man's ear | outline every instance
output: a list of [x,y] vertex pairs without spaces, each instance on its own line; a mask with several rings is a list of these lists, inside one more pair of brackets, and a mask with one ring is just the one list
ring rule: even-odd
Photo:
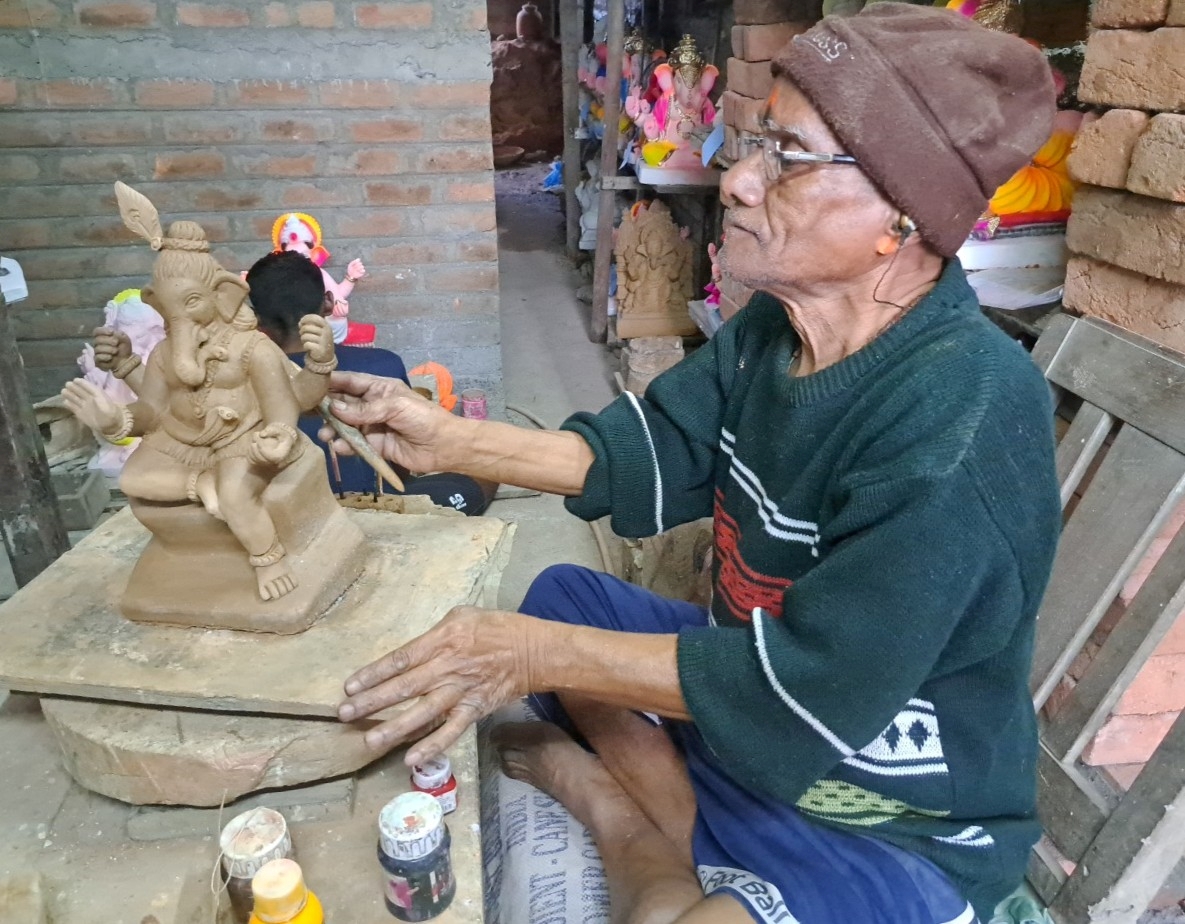
[[232,321],[239,312],[249,292],[249,286],[240,276],[221,269],[216,275],[212,286],[219,316],[226,323]]
[[322,301],[321,311],[322,315],[327,317],[331,315],[333,312],[335,301],[334,294],[327,290],[324,294]]

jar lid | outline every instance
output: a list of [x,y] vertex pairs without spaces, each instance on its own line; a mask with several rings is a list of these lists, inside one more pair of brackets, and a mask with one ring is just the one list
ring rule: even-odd
[[292,859],[277,859],[266,863],[252,879],[253,915],[265,924],[280,924],[291,921],[304,907],[308,899],[308,893],[300,866]]
[[380,811],[379,822],[380,845],[384,853],[392,859],[417,860],[427,856],[443,842],[445,832],[442,808],[433,796],[422,792],[408,792],[395,797]]
[[445,785],[452,774],[450,760],[445,756],[441,755],[413,767],[412,780],[417,787],[423,789],[436,789]]
[[259,807],[239,814],[224,827],[220,837],[220,846],[227,875],[233,878],[250,879],[268,862],[289,856],[292,852],[292,845],[285,818],[274,809]]

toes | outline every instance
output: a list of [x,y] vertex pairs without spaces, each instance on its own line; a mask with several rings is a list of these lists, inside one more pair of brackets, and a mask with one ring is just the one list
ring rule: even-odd
[[260,596],[266,601],[277,599],[295,590],[297,584],[294,578],[290,575],[285,575],[274,579],[261,586],[260,591]]
[[509,778],[526,782],[532,782],[532,777],[530,771],[524,761],[524,756],[520,752],[507,750],[500,753],[500,765],[503,773]]

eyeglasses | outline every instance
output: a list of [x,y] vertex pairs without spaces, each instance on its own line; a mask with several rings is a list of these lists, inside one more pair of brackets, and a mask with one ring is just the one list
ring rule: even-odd
[[740,142],[748,153],[758,146],[762,151],[765,176],[770,183],[775,182],[781,177],[788,165],[799,164],[829,164],[858,166],[858,160],[851,155],[823,152],[804,151],[783,148],[784,142],[772,136],[779,131],[772,123],[766,122],[762,133],[757,134],[744,131],[740,133]]

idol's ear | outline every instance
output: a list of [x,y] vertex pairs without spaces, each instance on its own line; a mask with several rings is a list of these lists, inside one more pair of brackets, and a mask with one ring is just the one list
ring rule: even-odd
[[655,77],[661,89],[665,92],[669,92],[673,86],[673,70],[669,64],[664,63],[659,65],[655,69]]
[[249,286],[239,275],[220,269],[215,276],[212,286],[219,316],[224,322],[229,323],[238,315],[249,292]]
[[700,88],[706,94],[711,91],[719,76],[719,69],[712,65],[708,65],[704,67],[700,80]]

